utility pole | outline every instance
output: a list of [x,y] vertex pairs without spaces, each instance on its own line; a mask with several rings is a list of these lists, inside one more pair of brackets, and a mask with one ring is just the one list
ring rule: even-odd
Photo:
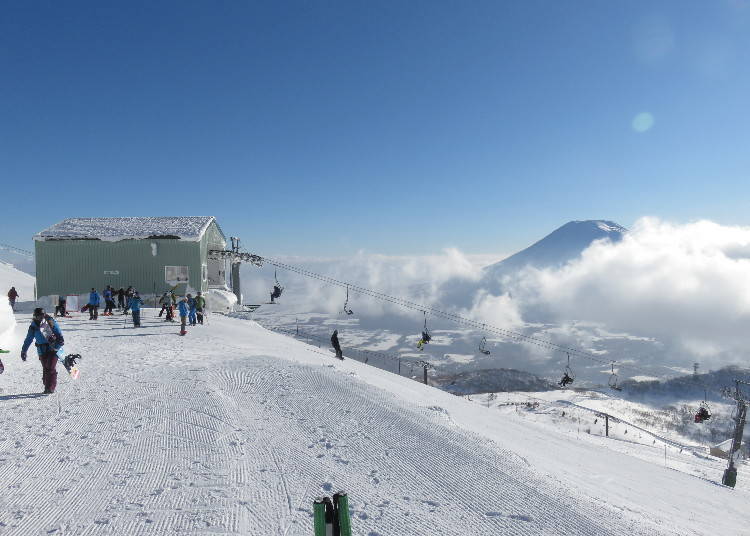
[[[237,299],[238,305],[242,305],[242,300],[240,276],[240,263],[236,256],[230,260],[231,268],[231,279],[232,289]],[[230,237],[232,245],[232,253],[238,254],[240,249],[240,239],[237,237]]]
[[693,365],[694,370],[693,371],[693,377],[696,381],[697,380],[699,367],[699,363],[695,362]]
[[737,474],[737,469],[735,465],[735,461],[739,456],[739,451],[742,443],[745,421],[746,423],[747,403],[740,390],[740,384],[749,385],[750,383],[739,380],[735,380],[736,387],[733,398],[737,404],[734,433],[732,437],[732,442],[728,458],[728,466],[723,475],[722,484],[734,488],[736,484]]
[[426,386],[428,383],[428,369],[431,369],[435,367],[429,363],[421,360],[417,362],[417,366],[422,366],[423,368],[423,382]]

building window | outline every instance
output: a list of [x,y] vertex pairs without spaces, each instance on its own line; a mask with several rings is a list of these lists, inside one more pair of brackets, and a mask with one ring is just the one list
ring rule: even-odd
[[189,266],[165,266],[165,281],[170,284],[175,285],[181,283],[187,283],[189,280]]

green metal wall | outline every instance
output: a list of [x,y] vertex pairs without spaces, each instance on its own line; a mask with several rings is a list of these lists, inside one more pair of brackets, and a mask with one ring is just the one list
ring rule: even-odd
[[[165,266],[189,266],[189,285],[194,289],[206,290],[206,283],[201,280],[201,265],[206,263],[203,242],[184,241],[177,239],[141,239],[110,242],[95,240],[56,240],[35,242],[37,281],[37,297],[58,294],[84,294],[94,287],[100,290],[109,284],[117,288],[131,285],[143,294],[161,293],[168,288],[165,278]],[[152,243],[157,245],[157,255],[152,254]],[[104,271],[118,271],[117,275],[105,274]],[[183,285],[177,291],[184,292]]]

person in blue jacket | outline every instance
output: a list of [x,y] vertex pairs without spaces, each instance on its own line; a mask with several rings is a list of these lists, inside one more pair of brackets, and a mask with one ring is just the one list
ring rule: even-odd
[[42,379],[44,386],[44,394],[51,394],[55,392],[57,381],[57,372],[56,367],[58,359],[58,352],[63,348],[64,340],[62,332],[57,322],[41,308],[36,308],[33,313],[31,322],[21,350],[21,359],[26,362],[27,352],[33,340],[43,369]]
[[197,311],[197,307],[195,298],[193,298],[191,294],[187,294],[187,303],[189,310],[188,317],[189,325],[193,326],[197,325],[197,320],[196,315]]
[[189,308],[187,302],[187,298],[183,297],[178,303],[178,307],[181,323],[181,328],[180,335],[186,335],[186,322]]
[[143,302],[139,295],[138,291],[134,291],[128,302],[128,308],[131,310],[134,327],[141,327],[140,318],[141,306]]
[[113,316],[113,309],[115,305],[113,297],[113,292],[110,286],[108,284],[103,292],[103,296],[105,303],[105,309],[103,315],[106,316]]
[[89,320],[98,320],[98,310],[101,300],[101,298],[95,288],[92,288],[89,297],[88,305],[88,309],[90,316]]

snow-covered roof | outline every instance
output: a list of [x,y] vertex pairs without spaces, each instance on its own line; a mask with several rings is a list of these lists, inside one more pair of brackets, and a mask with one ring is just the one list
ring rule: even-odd
[[187,241],[199,241],[215,218],[210,216],[185,216],[181,217],[126,217],[104,218],[72,218],[66,219],[40,232],[33,239],[39,241],[54,240],[89,240],[116,241],[132,239],[163,238],[176,238]]

